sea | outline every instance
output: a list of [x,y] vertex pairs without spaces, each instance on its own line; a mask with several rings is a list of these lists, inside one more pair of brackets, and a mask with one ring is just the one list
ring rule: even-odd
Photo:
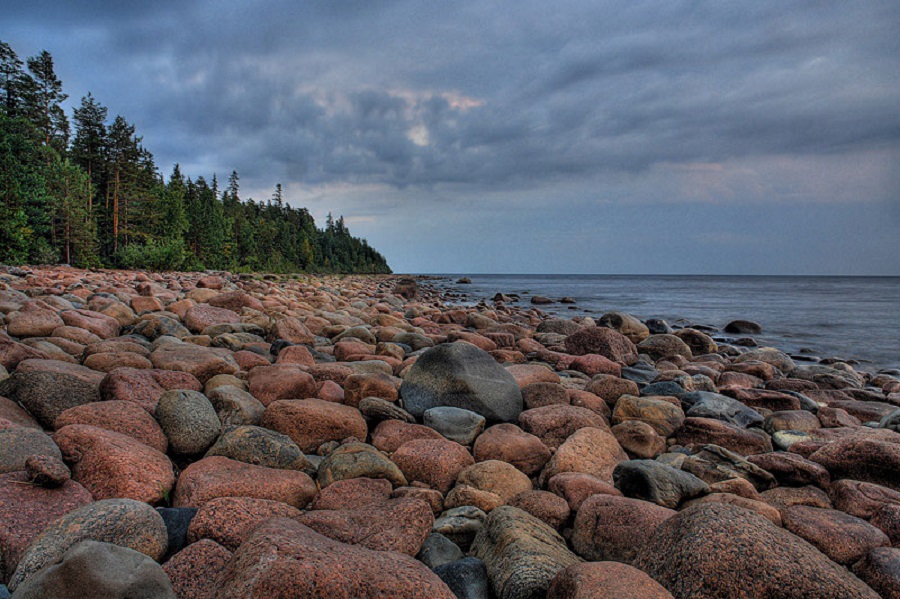
[[[662,318],[672,326],[704,325],[720,330],[712,338],[726,342],[737,337],[720,332],[727,323],[736,319],[751,320],[761,325],[763,333],[751,336],[761,345],[776,347],[807,364],[826,358],[852,360],[857,369],[872,372],[887,369],[900,369],[900,277],[776,276],[579,275],[457,274],[453,275],[435,275],[430,284],[448,294],[450,304],[465,306],[484,301],[490,304],[495,293],[516,294],[521,298],[514,305],[531,307],[531,296],[538,295],[557,300],[567,297],[574,299],[574,304],[556,303],[534,307],[559,317],[590,316],[597,318],[609,311],[626,312],[640,319]],[[470,284],[458,283],[462,277],[472,280]]]

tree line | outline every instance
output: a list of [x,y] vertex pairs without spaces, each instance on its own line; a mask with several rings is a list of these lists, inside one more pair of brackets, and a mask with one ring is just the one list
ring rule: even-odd
[[238,172],[232,172],[222,190],[217,179],[192,178],[182,173],[177,163],[166,181],[133,125],[119,114],[109,121],[107,109],[88,92],[72,115],[73,127],[61,104],[68,98],[54,70],[52,55],[45,51],[23,62],[8,44],[0,40],[0,263],[65,263],[83,267],[148,268],[158,270],[228,269],[238,271],[372,273],[390,273],[384,257],[364,240],[352,236],[342,217],[334,220],[329,213],[324,229],[319,229],[307,209],[288,206],[279,183],[270,199],[258,202],[241,198]]

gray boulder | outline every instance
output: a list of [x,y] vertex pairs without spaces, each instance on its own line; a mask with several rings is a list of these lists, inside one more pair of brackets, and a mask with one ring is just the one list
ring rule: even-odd
[[746,406],[741,402],[717,393],[702,391],[697,391],[681,395],[682,408],[686,408],[685,417],[711,418],[724,421],[743,428],[756,427],[762,427],[765,419],[760,413]]
[[490,354],[470,344],[460,342],[436,346],[422,354],[410,369],[400,389],[404,409],[418,418],[428,409],[441,406],[448,406],[466,409],[481,415],[491,422],[515,422],[523,409],[523,400],[521,392],[513,376],[497,363]]
[[624,496],[648,501],[667,508],[674,509],[684,501],[710,492],[709,486],[694,475],[653,460],[643,460],[620,461],[613,472],[614,485]]
[[217,438],[221,430],[221,423],[210,401],[200,392],[188,390],[171,390],[163,393],[156,408],[155,415],[169,442],[169,447],[175,454],[188,455],[197,455],[208,449]]
[[446,438],[464,445],[470,445],[480,433],[484,430],[486,421],[484,417],[474,412],[465,409],[447,406],[442,406],[426,410],[423,415],[423,424],[437,431]]
[[159,564],[142,553],[112,544],[87,540],[74,545],[57,560],[32,576],[19,585],[15,594],[16,599],[81,599],[87,597],[98,599],[175,599],[176,595],[168,577]]
[[207,452],[205,457],[222,456],[246,463],[270,468],[296,470],[312,473],[314,469],[299,447],[288,436],[269,429],[247,425],[232,427],[228,427]]

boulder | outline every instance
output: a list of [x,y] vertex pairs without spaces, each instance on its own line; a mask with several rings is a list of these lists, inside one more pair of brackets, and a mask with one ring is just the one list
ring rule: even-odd
[[615,468],[613,477],[616,488],[620,490],[624,496],[644,500],[673,510],[684,501],[709,492],[709,485],[688,472],[676,469],[654,460],[643,459],[620,462]]
[[545,485],[553,476],[563,472],[578,472],[589,474],[607,482],[613,482],[613,472],[617,464],[629,458],[611,433],[597,428],[588,427],[580,429],[574,433],[562,444],[551,458],[540,475],[541,486]]
[[208,599],[213,591],[216,580],[232,557],[232,552],[211,540],[203,539],[185,548],[163,564],[162,568],[170,580],[176,595],[179,599]]
[[219,456],[246,463],[271,468],[303,471],[309,473],[315,469],[300,449],[289,437],[278,432],[255,426],[243,425],[224,428],[224,431],[206,453],[206,457]]
[[680,356],[689,360],[692,358],[692,352],[690,347],[680,338],[674,335],[664,334],[658,334],[647,337],[637,344],[637,352],[648,355],[655,360],[659,360],[670,359],[675,356]]
[[233,358],[231,352],[225,349],[204,347],[190,343],[169,343],[160,346],[151,353],[150,359],[154,367],[158,369],[184,372],[192,375],[202,383],[219,374],[235,374],[239,372],[240,368]]
[[216,439],[221,431],[221,423],[210,401],[201,392],[184,390],[171,390],[163,393],[158,402],[155,415],[168,440],[173,453],[181,455],[194,456],[205,452]]
[[191,520],[187,540],[190,545],[202,539],[210,539],[231,551],[235,551],[255,527],[267,519],[280,517],[297,519],[301,514],[300,509],[278,501],[247,497],[219,497],[205,503]]
[[38,454],[56,459],[61,459],[61,453],[58,447],[49,436],[39,429],[20,427],[0,428],[0,474],[25,470],[27,459]]
[[68,513],[50,524],[26,550],[9,582],[9,588],[15,591],[18,585],[43,568],[60,560],[70,548],[82,541],[89,540],[113,544],[140,552],[155,560],[160,559],[166,551],[167,541],[166,527],[157,511],[145,503],[128,499],[106,499],[91,503]]
[[631,498],[600,494],[596,494],[586,499],[578,509],[575,519],[571,541],[574,552],[589,561],[613,561],[625,563],[631,563],[637,552],[654,534],[658,526],[678,512],[649,502]]
[[424,565],[401,554],[373,550],[334,541],[293,520],[277,518],[269,520],[256,528],[235,553],[218,580],[212,595],[223,599],[243,599],[248,597],[325,599],[333,597],[417,599],[424,596],[433,599],[454,599],[454,595],[441,580]]
[[507,505],[520,509],[543,521],[556,530],[560,530],[567,521],[571,513],[568,503],[565,499],[551,492],[536,490],[527,490],[515,496],[508,501]]
[[633,342],[623,335],[609,328],[595,326],[582,329],[568,336],[565,341],[565,346],[569,354],[579,356],[589,354],[598,354],[616,362],[628,365],[634,364],[638,358],[638,352]]
[[462,470],[474,464],[474,460],[465,448],[457,443],[443,439],[419,439],[406,442],[393,453],[392,460],[400,469],[409,481],[417,481],[425,484],[444,493],[450,490]]
[[49,597],[61,599],[81,599],[85,597],[100,599],[118,599],[124,597],[150,597],[161,599],[176,599],[176,595],[168,577],[159,564],[144,554],[129,548],[103,542],[84,540],[72,546],[64,554],[17,586],[15,597],[26,599],[45,599]]
[[437,431],[446,438],[462,445],[471,445],[484,429],[486,421],[484,417],[472,411],[449,406],[441,406],[426,410],[423,414],[423,424]]
[[159,399],[165,391],[175,389],[197,391],[202,391],[202,384],[190,373],[153,369],[137,369],[124,367],[112,370],[103,379],[100,384],[100,398],[105,401],[118,400],[130,401],[140,406],[152,415],[155,411]]
[[162,453],[166,453],[168,446],[168,441],[157,421],[136,403],[128,401],[118,400],[114,401],[101,401],[74,407],[67,410],[58,416],[53,426],[58,430],[72,424],[89,425],[108,430],[128,436]]
[[661,437],[668,437],[678,430],[684,421],[685,415],[680,407],[668,401],[651,397],[637,397],[629,395],[624,395],[619,398],[612,413],[611,420],[612,424],[619,424],[626,421],[641,421],[651,426]]
[[761,414],[738,401],[721,394],[703,391],[696,391],[682,395],[681,401],[687,417],[716,419],[744,428],[763,426],[764,418]]
[[209,390],[206,395],[216,412],[223,427],[259,424],[265,411],[265,406],[249,392],[234,386],[228,385]]
[[514,424],[497,424],[484,431],[475,441],[473,448],[473,454],[476,461],[497,460],[503,461],[511,464],[530,477],[539,473],[550,458],[550,452],[546,445],[536,436],[525,432]]
[[629,565],[610,561],[574,564],[560,571],[551,582],[546,599],[592,599],[602,597],[614,597],[618,599],[672,599],[672,595],[662,586],[645,573]]
[[304,399],[302,400],[278,400],[267,406],[261,422],[261,426],[277,431],[290,437],[304,453],[312,453],[322,444],[331,441],[341,441],[350,437],[365,440],[368,430],[366,423],[359,411],[351,407],[317,399]]
[[869,482],[884,486],[900,492],[900,477],[896,476],[900,469],[900,434],[884,429],[873,429],[863,428],[857,432],[829,443],[811,455],[809,459],[824,466],[834,479],[848,478],[860,481]]
[[395,487],[407,485],[407,480],[397,465],[374,447],[363,443],[354,442],[343,445],[328,454],[318,467],[317,472],[317,479],[319,486],[323,489],[339,481],[354,479],[362,477],[368,479],[384,479]]
[[858,576],[885,599],[900,599],[900,548],[894,548],[880,547],[872,550],[868,555],[853,566],[854,573]]
[[294,399],[305,399],[315,397],[316,393],[316,383],[313,377],[299,366],[292,364],[275,364],[271,365],[257,366],[250,370],[248,377],[250,393],[266,406],[277,400]]
[[717,445],[744,456],[770,452],[773,450],[771,441],[768,435],[759,429],[745,429],[721,420],[711,418],[687,417],[676,435],[677,443],[684,446],[705,445],[710,444]]
[[418,439],[445,439],[440,433],[430,428],[421,425],[403,422],[396,420],[385,420],[377,425],[372,433],[372,445],[381,451],[391,454],[406,442]]
[[104,375],[83,366],[55,360],[42,360],[34,359],[21,362],[9,378],[0,383],[0,394],[21,404],[44,428],[51,429],[57,417],[68,408],[99,401],[99,387]]
[[526,432],[535,435],[547,446],[552,449],[556,449],[578,430],[588,427],[596,428],[609,431],[609,427],[605,419],[597,413],[587,409],[569,405],[549,405],[544,407],[527,410],[521,413],[519,417],[519,426]]
[[522,599],[545,596],[554,576],[566,567],[581,562],[580,558],[569,551],[564,540],[553,528],[522,510],[508,506],[501,506],[491,512],[484,521],[484,525],[472,544],[471,555],[483,561],[487,569],[492,588],[498,599]]
[[851,565],[868,554],[871,549],[891,545],[888,537],[879,529],[863,520],[836,510],[797,505],[782,510],[782,521],[786,529],[809,542],[834,561],[844,565]]
[[798,599],[808,597],[833,598],[876,598],[877,594],[847,570],[833,562],[807,542],[776,526],[765,518],[749,510],[722,503],[701,503],[684,510],[660,525],[655,534],[639,551],[633,565],[659,582],[677,598],[716,598],[726,596],[781,597]]
[[524,406],[521,392],[514,378],[485,351],[467,343],[458,342],[436,346],[428,350],[418,358],[406,375],[400,389],[404,409],[417,417],[421,417],[427,409],[442,406],[448,406],[466,409],[484,416],[490,422],[515,422]]
[[319,493],[308,508],[312,510],[336,510],[355,509],[362,506],[367,506],[385,502],[392,497],[392,486],[390,480],[359,477],[336,481],[328,486],[321,489]]

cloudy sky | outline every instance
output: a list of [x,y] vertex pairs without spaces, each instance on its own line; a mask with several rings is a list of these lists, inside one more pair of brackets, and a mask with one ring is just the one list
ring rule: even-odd
[[4,2],[0,36],[23,57],[48,49],[73,106],[89,91],[114,114],[134,122],[164,174],[177,162],[192,177],[240,173],[244,198],[267,199],[280,181],[291,204],[308,207],[321,226],[328,211],[344,215],[351,229],[383,252],[395,271],[473,273],[900,274],[900,4],[896,0],[739,2],[670,0],[486,1],[339,0],[55,1]]

